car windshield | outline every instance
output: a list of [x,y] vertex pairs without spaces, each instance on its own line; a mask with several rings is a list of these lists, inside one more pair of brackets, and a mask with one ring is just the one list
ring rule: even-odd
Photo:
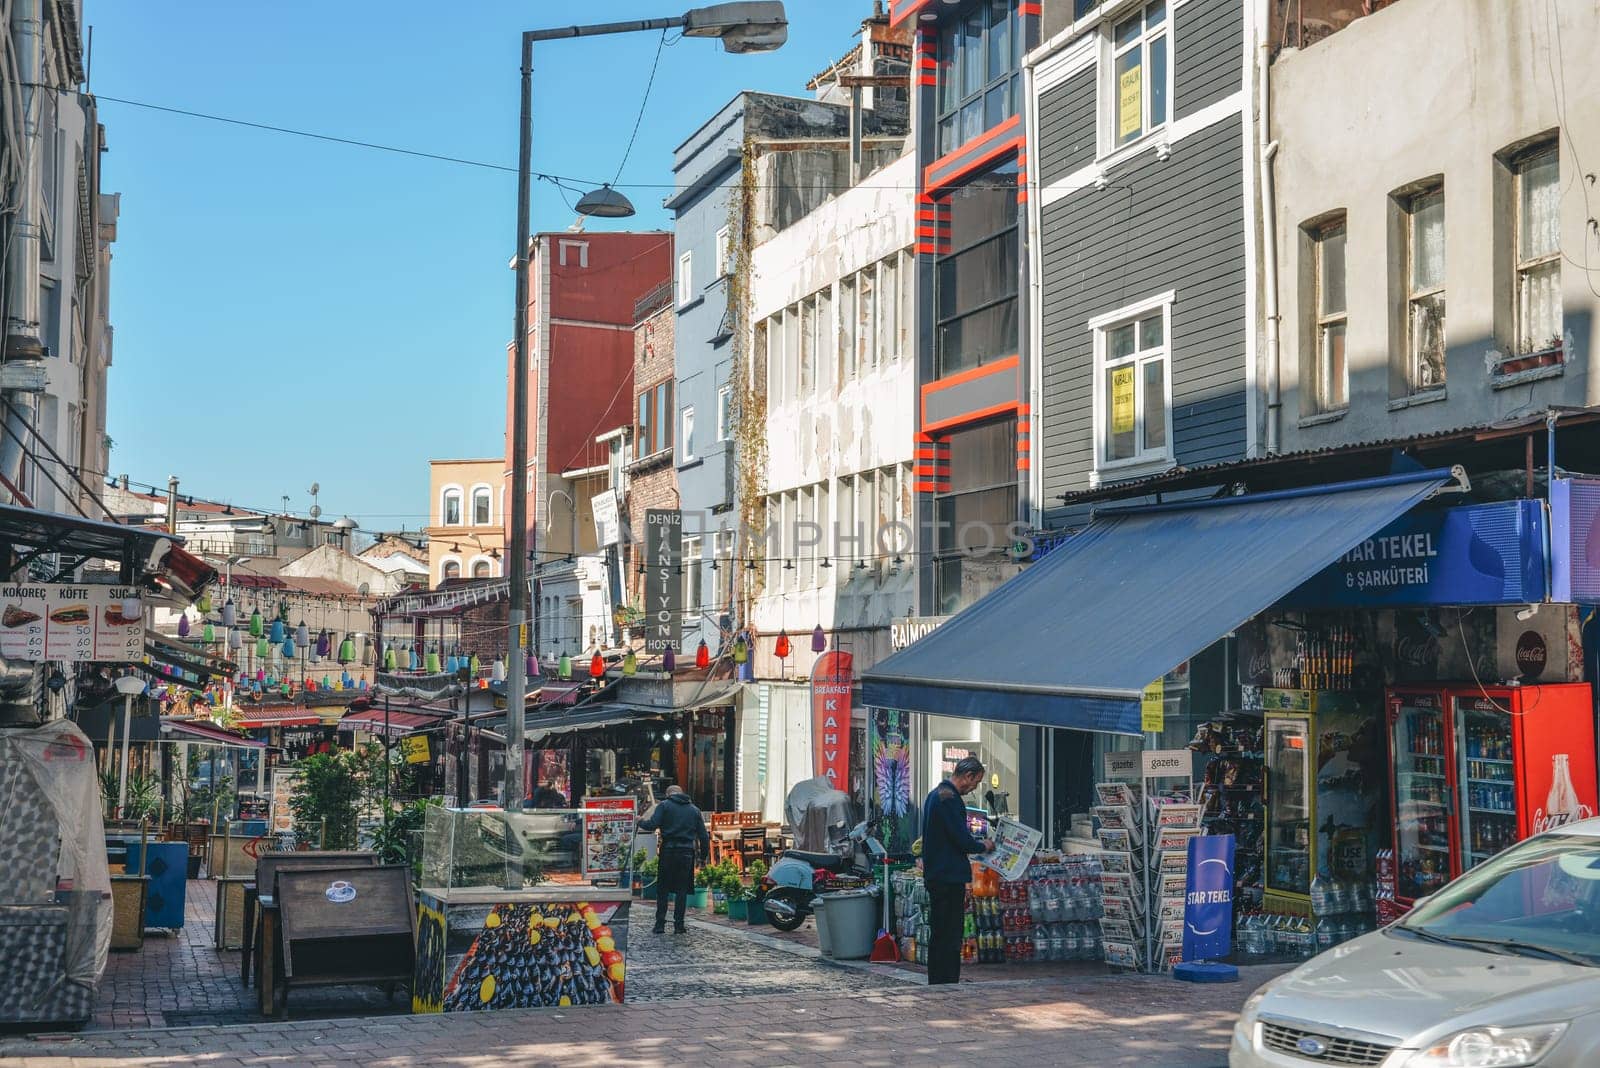
[[1426,938],[1488,951],[1563,960],[1600,967],[1600,838],[1569,834],[1546,834],[1511,848],[1422,902],[1396,929]]

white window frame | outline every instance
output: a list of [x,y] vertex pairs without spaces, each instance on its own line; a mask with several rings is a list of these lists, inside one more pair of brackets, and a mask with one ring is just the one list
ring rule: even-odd
[[[1173,368],[1172,307],[1176,299],[1176,291],[1170,290],[1092,318],[1086,324],[1093,334],[1094,350],[1093,402],[1094,452],[1093,480],[1097,482],[1103,474],[1114,472],[1119,479],[1164,469],[1173,463],[1173,407],[1172,374]],[[1135,373],[1135,454],[1130,457],[1112,460],[1106,458],[1109,442],[1105,377],[1109,367],[1131,362],[1140,370]],[[1109,362],[1107,358],[1107,334],[1111,329],[1149,316],[1158,309],[1163,315],[1163,344],[1158,354],[1154,350],[1138,351],[1132,356]],[[1165,397],[1163,448],[1144,449],[1145,428],[1144,379],[1141,366],[1155,359],[1162,359]]]
[[717,230],[715,236],[715,268],[719,278],[729,276],[733,273],[731,243],[731,228],[725,225]]
[[734,582],[734,561],[735,531],[724,528],[715,532],[713,543],[713,551],[718,567],[713,585],[715,601],[714,609],[718,612],[731,611],[733,580]]
[[691,621],[697,620],[703,607],[702,540],[700,536],[687,536],[682,539],[683,553],[683,581],[682,594],[686,620]]
[[[471,521],[463,525],[476,526],[491,526],[494,522],[493,496],[491,487],[485,483],[474,484],[468,496],[466,504],[470,508],[470,512],[464,514],[464,520],[469,514]],[[476,504],[481,493],[488,500],[487,516],[484,522],[480,524],[477,520],[477,513]]]
[[[1447,380],[1443,375],[1437,381],[1424,384],[1422,380],[1423,363],[1419,346],[1418,322],[1427,302],[1435,298],[1445,299],[1447,272],[1436,285],[1419,287],[1415,284],[1418,249],[1417,220],[1419,207],[1422,201],[1437,197],[1443,207],[1445,192],[1443,183],[1435,183],[1410,194],[1405,200],[1406,257],[1403,266],[1406,298],[1405,321],[1408,386],[1413,394],[1446,388]],[[1446,302],[1446,317],[1440,328],[1441,340],[1448,352],[1448,306]]]
[[[1559,142],[1553,139],[1520,152],[1511,160],[1510,167],[1513,181],[1511,254],[1513,258],[1513,348],[1516,358],[1561,352],[1564,346],[1564,338],[1558,338],[1554,345],[1530,342],[1525,336],[1527,318],[1524,282],[1530,274],[1556,264],[1556,288],[1560,294],[1560,241],[1552,252],[1524,260],[1521,253],[1526,171],[1530,163],[1547,155],[1554,156],[1557,167],[1557,188],[1560,189],[1560,159]],[[1564,306],[1561,310],[1561,325],[1564,334]]]
[[695,459],[693,438],[695,418],[695,410],[693,405],[686,405],[680,411],[680,456],[681,462],[688,463]]
[[680,307],[690,304],[694,297],[693,282],[693,266],[692,251],[685,251],[679,256],[677,274],[677,302]]
[[716,437],[717,441],[722,442],[731,440],[732,430],[732,414],[731,409],[732,389],[731,385],[724,385],[718,389]]
[[568,256],[569,248],[577,251],[577,267],[586,269],[589,265],[588,258],[589,242],[570,239],[558,239],[558,258],[560,266],[569,266]]
[[[1346,215],[1341,214],[1317,225],[1311,232],[1313,282],[1311,289],[1312,345],[1312,390],[1314,414],[1321,415],[1347,411],[1349,404],[1349,352],[1348,348],[1349,298],[1349,229]],[[1345,246],[1344,308],[1336,312],[1323,312],[1323,295],[1325,287],[1325,242],[1336,233],[1343,234]],[[1327,343],[1328,333],[1335,327],[1343,327],[1345,332],[1345,357],[1343,363],[1343,381],[1338,383],[1342,396],[1336,404],[1329,399],[1334,385]]]
[[[440,499],[439,526],[462,526],[466,513],[466,495],[461,486],[456,484],[450,484],[441,488]],[[452,496],[456,499],[457,513],[456,519],[452,522],[449,516],[449,502]]]
[[[1142,0],[1138,3],[1101,7],[1095,14],[1102,19],[1099,36],[1099,69],[1097,74],[1098,108],[1098,164],[1109,165],[1136,153],[1154,139],[1167,136],[1174,120],[1175,67],[1174,0],[1165,0],[1165,16],[1154,30],[1144,22],[1151,0]],[[1118,115],[1117,59],[1135,49],[1140,50],[1141,90],[1141,132],[1127,143],[1119,145],[1116,126]],[[1149,69],[1149,45],[1152,39],[1165,36],[1167,55],[1165,85],[1166,115],[1160,124],[1151,124],[1149,83],[1145,76]],[[1115,41],[1115,26],[1136,16],[1141,19],[1140,33],[1133,41],[1118,48]]]

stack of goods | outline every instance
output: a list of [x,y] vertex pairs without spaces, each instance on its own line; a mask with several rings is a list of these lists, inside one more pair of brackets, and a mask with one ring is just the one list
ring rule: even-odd
[[1149,892],[1157,918],[1159,935],[1157,948],[1159,967],[1166,968],[1181,960],[1188,863],[1188,840],[1200,834],[1200,805],[1160,798],[1153,805],[1155,825],[1153,830],[1155,861]]
[[998,963],[1004,960],[1004,938],[1002,934],[1000,896],[1002,880],[998,872],[981,865],[973,863],[973,879],[965,896],[965,909],[961,958],[964,963]]
[[1234,834],[1236,842],[1234,899],[1237,911],[1261,905],[1263,898],[1263,831],[1264,827],[1262,721],[1259,715],[1238,714],[1237,718],[1204,724],[1188,747],[1209,756],[1199,794],[1204,834]]
[[895,933],[898,937],[902,960],[925,965],[929,929],[927,923],[928,896],[920,870],[907,870],[894,873],[891,877],[892,900],[894,915]]
[[[450,979],[444,993],[445,1012],[491,1009],[598,1004],[623,1001],[625,962],[611,932],[588,902],[572,904],[503,904],[492,907],[478,937]],[[438,947],[424,944],[423,953],[435,953]]]
[[1251,910],[1239,914],[1236,919],[1236,932],[1235,945],[1239,954],[1251,956],[1276,956],[1307,959],[1316,953],[1316,933],[1309,917],[1289,913],[1261,910]]
[[1100,803],[1091,810],[1098,824],[1097,836],[1101,847],[1103,914],[1101,926],[1103,953],[1107,962],[1120,967],[1139,968],[1143,965],[1146,923],[1145,853],[1143,807],[1140,788],[1127,782],[1096,783],[1096,794]]

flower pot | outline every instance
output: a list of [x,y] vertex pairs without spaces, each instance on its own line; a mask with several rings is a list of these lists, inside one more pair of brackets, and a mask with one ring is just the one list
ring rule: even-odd
[[727,913],[731,921],[744,921],[747,917],[747,905],[750,903],[743,899],[729,901],[727,907]]
[[641,898],[643,890],[643,880],[637,877],[632,884],[632,896]]
[[752,898],[747,903],[747,921],[750,926],[762,926],[767,925],[769,921],[761,898]]
[[706,888],[696,888],[691,896],[690,903],[693,907],[703,909],[707,907],[709,900],[709,890]]
[[648,901],[656,900],[657,894],[657,884],[656,880],[648,880],[642,887],[642,899]]

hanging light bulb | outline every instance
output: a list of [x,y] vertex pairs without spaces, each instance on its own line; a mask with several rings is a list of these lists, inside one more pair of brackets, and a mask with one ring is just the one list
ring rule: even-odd
[[303,618],[295,630],[295,641],[297,646],[304,648],[310,646],[310,635],[308,627]]
[[227,645],[230,650],[239,650],[242,645],[242,636],[238,630],[230,628],[227,635]]
[[269,639],[273,644],[279,644],[285,639],[285,626],[281,619],[273,619],[268,633]]
[[316,645],[316,649],[317,655],[321,658],[325,658],[329,656],[332,650],[331,645],[331,639],[329,633],[326,628],[322,628],[319,632]]
[[697,648],[695,659],[695,667],[702,670],[709,668],[710,664],[710,656],[707,644],[702,637]]
[[500,659],[496,659],[493,663],[491,669],[491,680],[496,683],[503,683],[506,678],[506,666],[504,661]]
[[791,652],[791,643],[786,631],[781,631],[775,643],[774,653],[781,660],[786,660]]
[[663,653],[662,662],[664,671],[670,674],[674,672],[676,668],[676,655],[674,650],[669,647]]
[[600,652],[596,651],[591,660],[589,667],[589,674],[592,679],[598,680],[604,677],[606,667],[604,659]]
[[826,651],[827,647],[827,637],[819,622],[812,633],[811,642],[811,648],[814,653],[821,653]]
[[203,625],[202,634],[202,641],[209,644],[215,641],[215,633],[213,625],[208,619]]
[[629,647],[624,657],[622,665],[622,672],[624,676],[634,676],[637,672],[637,657],[635,651]]
[[190,626],[187,612],[180,613],[177,629],[178,636],[181,638],[187,638],[190,632]]
[[681,740],[685,734],[681,728],[674,731],[674,738],[677,740]]
[[747,663],[749,658],[749,651],[748,644],[743,633],[740,633],[736,638],[734,643],[732,656],[735,664],[741,665]]
[[230,628],[235,627],[237,620],[237,613],[236,608],[231,598],[222,605],[222,622],[225,627]]
[[352,636],[348,632],[339,647],[338,659],[341,664],[347,664],[353,662],[356,658],[355,648]]
[[570,655],[563,649],[558,664],[558,678],[563,680],[570,679],[572,675],[572,663]]
[[253,607],[249,620],[248,629],[252,637],[260,638],[264,632],[263,620],[258,607]]

